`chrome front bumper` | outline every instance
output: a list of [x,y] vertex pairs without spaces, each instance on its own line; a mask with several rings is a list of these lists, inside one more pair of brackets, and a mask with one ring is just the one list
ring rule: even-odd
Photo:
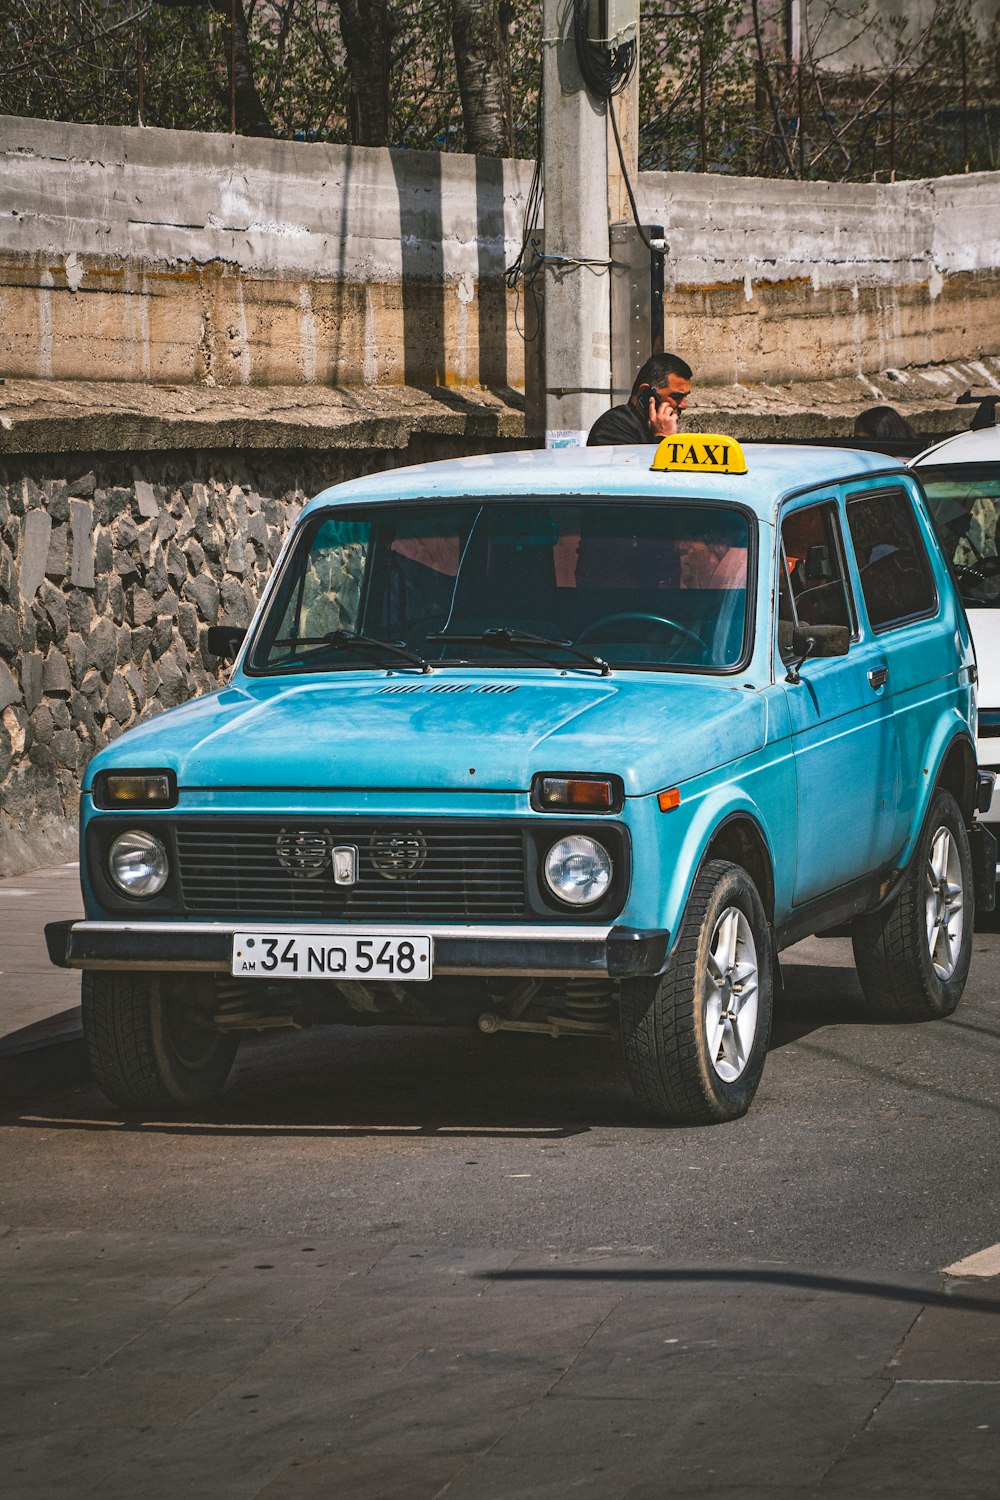
[[[413,923],[409,929],[430,935],[434,945],[434,975],[487,975],[567,977],[593,975],[617,978],[661,973],[666,963],[671,940],[667,931],[614,927],[518,925],[498,926],[447,926],[431,923]],[[316,937],[324,930],[321,924],[130,922],[80,920],[49,923],[44,930],[50,959],[58,967],[99,970],[196,971],[230,974],[233,936],[236,931],[268,933],[277,925],[284,932]],[[358,923],[359,930],[375,935],[396,936],[402,928]]]

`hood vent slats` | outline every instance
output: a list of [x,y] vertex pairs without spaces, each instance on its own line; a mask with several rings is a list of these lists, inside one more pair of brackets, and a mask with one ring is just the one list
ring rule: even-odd
[[396,695],[422,693],[451,695],[469,692],[476,694],[507,695],[519,690],[519,684],[490,684],[474,687],[467,684],[442,684],[433,685],[415,684],[397,684],[387,685],[378,689],[377,695]]

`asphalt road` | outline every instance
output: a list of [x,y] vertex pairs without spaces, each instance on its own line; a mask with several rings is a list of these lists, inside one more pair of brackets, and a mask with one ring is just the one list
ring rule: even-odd
[[997,980],[1000,935],[980,931],[969,986],[959,1011],[947,1021],[909,1027],[866,1022],[846,939],[815,940],[792,949],[784,965],[786,992],[761,1087],[749,1116],[733,1124],[701,1129],[663,1129],[638,1118],[614,1048],[598,1041],[387,1028],[327,1028],[259,1037],[245,1045],[223,1099],[195,1119],[128,1123],[90,1086],[36,1099],[10,1117],[0,1139],[0,1218],[39,1224],[307,1234],[334,1231],[386,1233],[432,1244],[506,1244],[651,1253],[695,1260],[798,1258],[825,1264],[935,1270],[1000,1239],[1000,992]]
[[1000,934],[979,931],[967,997],[950,1020],[911,1027],[866,1022],[846,940],[810,940],[785,956],[785,992],[762,1085],[749,1116],[725,1127],[657,1129],[637,1118],[614,1050],[599,1042],[376,1028],[266,1035],[245,1046],[223,1100],[194,1119],[126,1120],[84,1082],[5,1106],[0,1127],[0,1283],[8,1300],[6,1355],[0,1362],[0,1457],[16,1500],[67,1494],[294,1498],[334,1494],[341,1500],[489,1500],[562,1495],[643,1500],[669,1495],[993,1495],[1000,1451],[1000,1280],[946,1279],[943,1269],[1000,1241]]

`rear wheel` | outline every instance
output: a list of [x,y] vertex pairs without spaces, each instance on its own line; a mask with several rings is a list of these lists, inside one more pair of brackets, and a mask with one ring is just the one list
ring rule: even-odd
[[867,1005],[876,1017],[892,1020],[926,1020],[953,1013],[962,995],[971,959],[974,915],[973,871],[968,834],[959,807],[949,791],[937,789],[902,888],[888,906],[853,923],[852,937],[856,966]]
[[672,1123],[703,1124],[735,1119],[747,1112],[758,1086],[766,1058],[773,1003],[773,942],[760,896],[745,869],[714,859],[701,868],[690,896],[680,936],[664,975],[624,981],[621,988],[622,1036],[626,1068],[635,1097],[650,1114]]
[[109,1099],[126,1110],[168,1109],[205,1103],[220,1094],[237,1053],[238,1037],[208,1030],[187,978],[184,993],[171,974],[85,972],[82,981],[83,1029],[88,1058],[96,1081]]

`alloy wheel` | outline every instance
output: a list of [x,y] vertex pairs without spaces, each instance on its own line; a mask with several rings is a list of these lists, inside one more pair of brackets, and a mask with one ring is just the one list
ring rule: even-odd
[[940,979],[947,980],[954,974],[961,952],[964,923],[964,893],[961,860],[957,843],[947,827],[938,827],[931,843],[926,870],[926,925],[928,946],[934,970]]
[[730,905],[719,916],[712,936],[706,970],[706,1033],[709,1057],[715,1071],[724,1082],[731,1083],[740,1077],[747,1065],[755,1041],[758,1012],[758,963],[756,947],[748,919],[740,908]]

